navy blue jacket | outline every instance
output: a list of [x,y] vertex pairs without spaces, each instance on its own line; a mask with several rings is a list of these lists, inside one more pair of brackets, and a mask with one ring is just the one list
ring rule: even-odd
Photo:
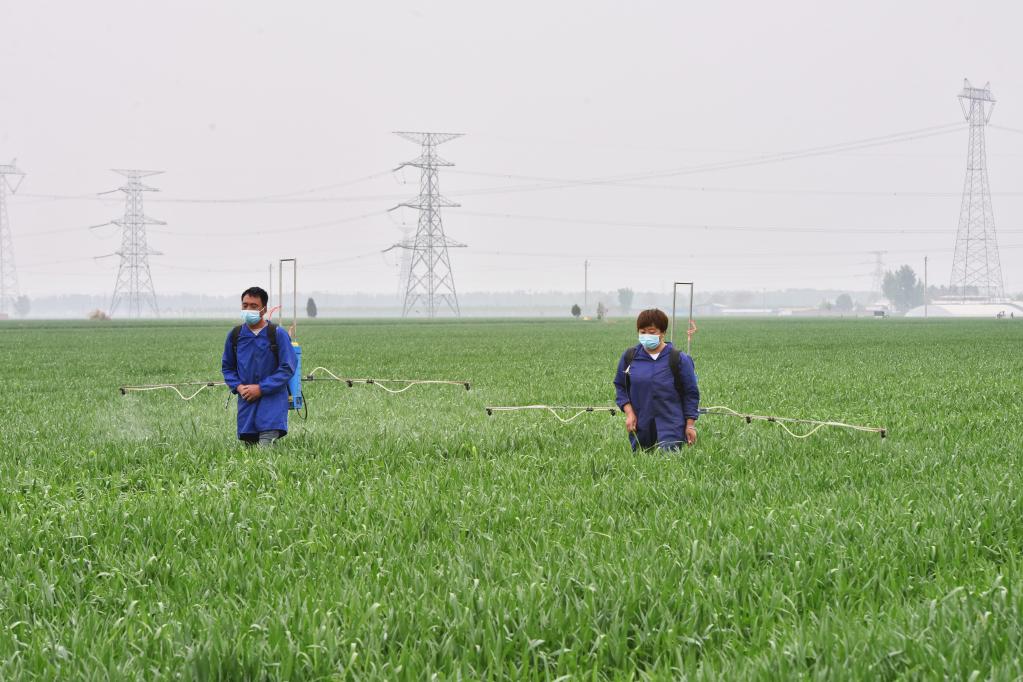
[[261,431],[278,430],[286,434],[288,427],[288,382],[295,372],[296,358],[290,337],[282,327],[276,326],[279,361],[275,358],[270,346],[267,325],[255,335],[247,325],[242,325],[238,340],[236,359],[232,347],[230,331],[227,336],[222,362],[222,372],[225,382],[234,394],[240,384],[259,384],[262,396],[252,403],[242,399],[238,400],[237,430],[239,437],[258,435]]
[[[684,432],[687,419],[699,419],[699,392],[694,365],[691,357],[684,353],[680,354],[681,395],[677,389],[670,365],[670,357],[673,346],[669,341],[654,360],[641,344],[637,345],[631,367],[625,368],[625,352],[620,359],[614,382],[616,390],[616,402],[620,409],[630,403],[637,416],[637,428],[638,444],[644,447],[659,446],[665,449],[673,449],[686,442]],[[630,389],[626,391],[626,368],[630,379]],[[636,437],[630,436],[633,448],[637,447]]]

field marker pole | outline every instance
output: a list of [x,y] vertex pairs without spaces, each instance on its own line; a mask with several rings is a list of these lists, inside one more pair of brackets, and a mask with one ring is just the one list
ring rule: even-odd
[[589,261],[584,259],[584,301],[583,312],[585,315],[588,308],[588,273]]
[[291,263],[293,268],[293,322],[291,328],[293,340],[297,340],[297,258],[284,258],[279,260],[279,274],[278,285],[279,309],[280,319],[283,320],[285,316],[284,301],[283,272],[284,263]]
[[[673,282],[673,298],[672,315],[670,340],[673,344],[676,321],[677,295],[677,287],[680,285],[689,286],[690,290],[689,309],[689,322],[691,323],[693,319],[694,282]],[[687,333],[687,354],[691,354],[691,335]]]
[[302,416],[305,408],[304,418],[308,417],[307,406],[302,389],[302,348],[297,339],[298,300],[297,293],[297,258],[281,258],[279,262],[279,272],[278,293],[280,304],[280,322],[285,323],[284,300],[283,269],[285,263],[290,263],[293,270],[293,286],[292,295],[293,301],[292,324],[289,330],[291,342],[295,356],[295,371],[288,383],[289,389],[289,408],[295,410]]

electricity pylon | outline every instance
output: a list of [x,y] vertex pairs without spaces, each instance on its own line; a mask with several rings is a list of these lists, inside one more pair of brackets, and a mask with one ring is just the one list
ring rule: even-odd
[[12,194],[16,193],[25,175],[16,165],[16,160],[12,160],[10,164],[0,164],[0,317],[8,315],[15,307],[16,300],[18,296],[18,282],[15,268],[13,250],[13,240],[11,235],[6,201],[8,190]]
[[884,251],[872,251],[871,254],[875,256],[874,265],[874,269],[872,275],[871,293],[877,296],[877,298],[884,298],[883,285],[885,272],[884,255],[888,252]]
[[986,159],[985,131],[995,103],[988,83],[982,88],[973,88],[968,80],[964,80],[964,86],[958,98],[964,115],[969,124],[969,141],[966,174],[957,233],[950,285],[965,301],[972,290],[976,290],[976,297],[989,301],[1005,297],[989,187]]
[[162,255],[148,247],[146,235],[146,225],[163,225],[167,223],[144,216],[142,192],[158,190],[142,183],[140,179],[162,173],[162,171],[132,170],[115,169],[114,171],[128,178],[127,182],[117,189],[125,193],[125,217],[111,221],[122,228],[122,247],[115,253],[120,256],[120,263],[109,313],[112,317],[119,306],[124,303],[130,318],[140,317],[145,307],[155,315],[159,315],[148,259],[149,255]]
[[467,245],[449,240],[444,233],[440,208],[460,206],[439,194],[438,168],[455,165],[436,155],[435,146],[462,136],[458,133],[396,132],[399,136],[423,146],[419,158],[401,164],[396,170],[408,166],[420,168],[420,195],[389,210],[405,207],[420,210],[418,227],[414,238],[405,240],[389,248],[407,249],[410,253],[403,306],[403,318],[421,310],[430,318],[436,317],[439,309],[446,307],[459,317],[460,311],[448,252],[448,248],[461,248]]

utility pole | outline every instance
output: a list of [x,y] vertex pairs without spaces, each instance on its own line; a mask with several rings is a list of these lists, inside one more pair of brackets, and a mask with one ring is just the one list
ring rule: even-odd
[[928,300],[929,296],[928,285],[928,258],[926,255],[924,258],[924,317],[927,318],[928,316]]
[[959,96],[960,105],[965,118],[969,123],[969,141],[966,172],[950,282],[951,288],[960,291],[961,298],[965,303],[969,291],[974,288],[979,296],[988,301],[1004,298],[1003,282],[989,187],[986,159],[985,128],[989,121],[995,102],[988,83],[982,88],[973,88],[968,80],[964,80],[964,86]]
[[16,165],[16,160],[12,160],[10,164],[0,165],[0,317],[4,317],[13,310],[18,294],[18,282],[15,268],[13,250],[13,240],[10,229],[7,207],[7,192],[16,193],[25,175]]
[[455,165],[436,155],[435,147],[463,135],[459,133],[395,132],[398,136],[421,145],[422,151],[418,158],[401,164],[395,170],[408,166],[420,168],[420,195],[389,210],[405,207],[420,210],[416,236],[411,240],[407,239],[387,249],[400,248],[410,252],[402,316],[407,317],[422,306],[428,318],[435,318],[439,308],[446,307],[459,317],[460,312],[448,250],[452,248],[463,248],[467,245],[451,241],[445,236],[441,214],[441,207],[459,207],[457,203],[447,199],[440,194],[437,169]]
[[588,260],[584,260],[584,314],[588,307],[588,272],[589,262]]
[[124,217],[110,222],[122,228],[122,246],[115,254],[120,256],[120,264],[111,303],[110,312],[111,317],[122,303],[126,306],[128,318],[139,318],[145,308],[155,315],[159,315],[148,259],[149,255],[162,255],[147,246],[146,225],[163,225],[167,223],[145,216],[143,209],[143,192],[159,191],[142,183],[140,179],[163,173],[158,171],[114,169],[129,180],[117,190],[124,192],[126,199]]

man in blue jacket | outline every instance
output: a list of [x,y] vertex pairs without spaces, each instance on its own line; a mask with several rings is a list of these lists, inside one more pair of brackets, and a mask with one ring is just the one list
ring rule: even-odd
[[267,311],[268,293],[260,287],[251,287],[243,292],[241,298],[241,316],[243,323],[228,333],[222,360],[222,373],[227,386],[238,395],[237,437],[248,445],[268,445],[287,434],[289,404],[288,383],[295,371],[296,358],[289,335],[284,329],[263,319]]

